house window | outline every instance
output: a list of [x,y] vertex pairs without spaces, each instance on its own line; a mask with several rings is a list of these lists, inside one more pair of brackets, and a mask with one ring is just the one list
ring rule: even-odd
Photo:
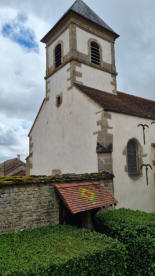
[[91,42],[91,63],[93,63],[99,65],[100,65],[100,49],[99,45],[95,42]]
[[138,143],[134,140],[130,140],[127,145],[127,162],[128,170],[128,174],[132,176],[133,175],[138,175],[139,173],[139,168],[138,151]]
[[56,98],[56,106],[59,107],[61,106],[62,102],[62,95],[57,95]]
[[61,64],[61,59],[62,53],[60,52],[62,52],[61,48],[61,44],[58,44],[55,49],[55,67],[59,67]]

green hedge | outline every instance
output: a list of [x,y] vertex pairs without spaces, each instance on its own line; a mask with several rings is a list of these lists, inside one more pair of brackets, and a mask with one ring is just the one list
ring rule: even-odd
[[32,230],[28,230],[16,233],[7,234],[0,236],[0,271],[2,271],[4,276],[13,276],[17,275],[28,276],[45,276],[50,275],[54,276],[56,275],[60,276],[92,275],[113,276],[120,275],[124,276],[126,272],[126,251],[125,246],[116,240],[99,233],[89,231],[85,229],[78,229],[69,225],[61,226],[52,227],[45,227]]
[[150,276],[148,275],[155,276],[155,213],[147,213],[139,211],[134,211],[127,209],[117,209],[119,210],[110,211],[103,213],[97,214],[95,220],[95,228],[98,232],[106,234],[114,238],[118,238],[118,240],[125,244],[128,251],[128,255],[127,266],[128,275],[133,275],[137,276],[141,275]]

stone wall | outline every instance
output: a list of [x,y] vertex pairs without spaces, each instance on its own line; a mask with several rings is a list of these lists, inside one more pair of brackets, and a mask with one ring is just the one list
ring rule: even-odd
[[46,184],[33,184],[19,185],[21,184],[12,185],[0,186],[0,234],[17,231],[28,228],[34,228],[49,225],[54,225],[59,223],[59,202],[56,194],[54,190],[53,184],[48,183]]
[[47,177],[43,176],[9,177],[0,177],[0,235],[9,232],[22,231],[20,230],[31,228],[35,228],[49,225],[53,226],[59,223],[60,200],[54,187],[54,183],[73,183],[80,182],[80,183],[89,181],[90,182],[98,181],[113,195],[113,175],[106,172],[101,173],[83,174],[69,174],[50,176]]

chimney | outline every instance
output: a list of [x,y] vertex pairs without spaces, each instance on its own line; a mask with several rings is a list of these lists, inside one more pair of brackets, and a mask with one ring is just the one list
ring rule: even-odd
[[20,154],[17,154],[17,159],[20,160]]

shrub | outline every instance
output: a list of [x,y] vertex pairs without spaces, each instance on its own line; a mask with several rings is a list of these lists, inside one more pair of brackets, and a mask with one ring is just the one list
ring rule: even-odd
[[116,240],[101,234],[83,229],[78,229],[74,227],[65,225],[66,226],[60,226],[38,228],[34,230],[27,230],[22,232],[7,234],[0,236],[0,271],[2,271],[4,276],[40,276],[45,276],[50,275],[55,276],[60,275],[64,276],[77,275],[83,276],[88,275],[100,275],[104,276],[121,275],[125,275],[126,267],[126,251],[125,246]]
[[150,275],[152,276],[155,275],[155,268],[154,264],[155,260],[155,213],[147,213],[139,211],[134,211],[127,209],[117,209],[119,210],[110,211],[103,213],[97,214],[95,220],[95,227],[98,232],[104,233],[114,238],[118,238],[119,241],[123,242],[126,246],[128,253],[127,267],[128,275],[136,275],[134,276],[143,275],[147,276]]

